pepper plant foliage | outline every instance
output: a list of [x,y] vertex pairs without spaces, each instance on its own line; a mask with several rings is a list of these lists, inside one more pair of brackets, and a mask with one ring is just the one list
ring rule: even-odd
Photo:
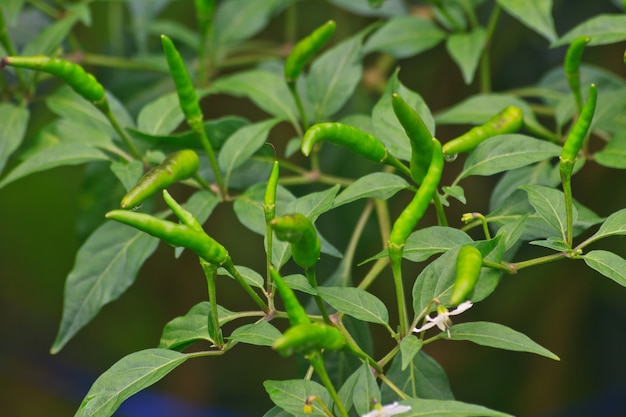
[[[197,18],[192,24],[154,19],[171,1],[125,1],[134,27],[139,56],[129,68],[149,73],[154,85],[139,105],[118,100],[110,91],[99,97],[98,81],[77,65],[97,73],[99,61],[90,62],[73,30],[79,25],[91,26],[91,1],[43,3],[5,0],[1,5],[0,44],[5,69],[0,75],[0,188],[33,173],[65,165],[109,163],[100,181],[110,185],[116,201],[96,195],[93,213],[100,219],[76,254],[75,263],[66,280],[63,313],[51,352],[58,352],[109,303],[122,295],[161,240],[175,246],[176,257],[187,247],[199,256],[198,279],[207,279],[208,298],[165,325],[159,345],[127,355],[100,376],[77,408],[76,416],[111,416],[125,399],[158,381],[183,362],[223,355],[243,343],[305,359],[313,371],[294,381],[267,380],[263,386],[276,406],[264,415],[397,415],[504,416],[508,414],[455,400],[444,371],[421,347],[462,340],[496,348],[535,353],[556,361],[559,357],[517,331],[490,321],[464,322],[461,312],[487,297],[496,295],[499,281],[543,262],[579,262],[626,287],[626,260],[612,252],[593,248],[598,240],[626,233],[626,210],[596,214],[576,200],[570,179],[586,162],[617,169],[626,168],[625,120],[626,84],[620,76],[584,63],[583,49],[626,40],[624,7],[615,3],[615,14],[592,16],[564,35],[555,31],[551,1],[523,2],[504,0],[437,1],[329,0],[327,6],[370,18],[374,22],[353,34],[323,19],[312,36],[297,29],[287,71],[283,74],[285,45],[254,43],[255,36],[280,15],[292,22],[306,0],[237,0],[178,2]],[[564,65],[549,72],[535,85],[509,93],[491,90],[490,41],[503,30],[497,23],[506,13],[546,40],[546,48],[573,47]],[[388,65],[382,86],[362,83],[366,57],[389,63],[412,57],[443,44],[467,84],[474,83],[481,90],[435,114],[418,93],[405,86],[414,75]],[[226,248],[210,237],[217,205],[229,206],[243,226],[265,237],[265,245],[256,249],[268,267],[254,271],[234,248]],[[352,204],[356,221],[344,249],[318,233],[314,225],[318,217],[333,217],[335,208]],[[370,162],[367,174],[351,178],[323,170],[323,159],[337,151],[337,145]],[[247,99],[265,115],[254,121],[239,113],[214,118],[210,98],[218,94]],[[479,202],[463,191],[464,181],[471,176],[497,176],[487,213],[474,212]],[[215,286],[222,274],[235,278],[250,301],[249,311],[232,311]],[[51,13],[48,26],[25,42],[15,42],[12,31],[25,13]],[[354,259],[369,218],[379,224],[380,248],[368,259]],[[40,131],[25,135],[40,101],[56,116]],[[163,195],[169,210],[161,210],[161,190],[180,181],[192,193],[182,206],[167,191]],[[367,86],[378,95],[374,107],[356,112],[353,97]],[[380,327],[394,346],[385,352],[372,350],[371,327]],[[388,306],[369,288],[375,279],[394,289],[396,302]],[[475,127],[460,138],[438,136],[439,127],[453,124]],[[544,247],[546,255],[531,259],[517,259],[518,248],[529,244]],[[144,202],[119,210],[123,195],[137,185]],[[342,259],[335,274],[318,274],[317,265]],[[448,216],[451,205],[464,205],[462,221]],[[418,276],[407,276],[407,262],[424,264]],[[388,207],[410,201],[396,218]],[[358,265],[366,271],[357,281],[349,271]],[[436,224],[420,218],[429,210],[436,214]],[[467,154],[458,158],[445,149],[460,149]],[[303,184],[318,186],[308,193],[301,193]],[[597,88],[597,102],[586,97]],[[208,349],[197,348],[199,341],[208,341]]]

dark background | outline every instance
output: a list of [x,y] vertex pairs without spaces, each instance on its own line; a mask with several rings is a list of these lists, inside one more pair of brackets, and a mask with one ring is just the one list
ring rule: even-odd
[[[0,400],[2,415],[20,417],[45,415],[51,417],[73,415],[94,379],[119,359],[134,351],[156,346],[164,324],[206,298],[205,282],[193,256],[186,254],[174,262],[171,249],[163,244],[143,267],[135,284],[118,300],[110,304],[56,356],[48,354],[61,318],[64,281],[82,239],[75,221],[81,210],[86,167],[58,168],[24,178],[0,190]],[[505,277],[494,296],[476,305],[462,320],[490,320],[520,330],[561,357],[560,363],[533,355],[497,350],[466,343],[438,343],[426,349],[447,371],[457,399],[477,403],[516,415],[533,417],[626,416],[626,330],[626,290],[584,266],[581,261],[562,261],[525,270],[518,275]],[[120,409],[119,416],[221,416],[221,409],[243,416],[261,416],[271,405],[261,381],[295,377],[294,361],[281,359],[272,350],[241,345],[221,358],[196,359],[181,366],[146,392],[131,399]],[[503,13],[493,43],[493,87],[497,92],[536,83],[544,72],[561,64],[565,48],[550,49],[546,41]],[[477,91],[477,85],[464,86],[458,70],[442,46],[402,62],[401,81],[422,95],[434,113]],[[574,195],[602,217],[626,206],[625,173],[589,163],[575,178]],[[210,218],[207,229],[241,262],[251,267],[262,267],[262,259],[255,259],[263,241],[237,223],[230,205],[220,205]],[[130,39],[128,26],[108,22],[116,16],[109,8],[122,5],[117,2],[93,2],[93,28],[80,27],[77,33],[91,52],[110,53],[106,39]],[[322,1],[298,5],[299,37],[329,18],[338,20],[338,39],[371,22],[366,18],[351,15]],[[593,14],[619,12],[611,1],[568,0],[554,2],[554,15],[559,35]],[[342,229],[354,226],[354,205],[319,220],[321,232],[340,250],[347,244]],[[588,48],[583,59],[623,76],[623,44]],[[246,101],[213,96],[204,104],[208,119],[237,112],[249,106],[251,119],[262,117]],[[123,71],[93,68],[105,86],[122,98],[128,93]],[[487,204],[494,180],[479,178],[463,184],[474,205]],[[191,3],[178,1],[167,7],[159,16],[182,20],[194,27]],[[325,162],[327,171],[348,176],[368,167],[347,164],[340,156]],[[258,38],[279,42],[284,38],[284,12]],[[373,243],[360,245],[356,259],[363,259],[374,253],[379,239],[372,222],[365,233]],[[361,90],[347,108],[369,109],[376,99],[376,93]],[[384,299],[391,296],[389,281],[382,277],[372,289]],[[626,257],[623,238],[612,238],[602,245]],[[233,310],[234,287],[220,282],[220,295]],[[524,248],[515,259],[526,259],[544,254],[539,248]],[[34,118],[29,135],[50,117],[43,111]],[[131,53],[132,43],[115,46],[116,53]],[[437,133],[444,141],[459,131],[443,129]],[[355,281],[362,277],[366,268],[354,268]],[[465,212],[465,208],[457,203],[451,211]],[[331,271],[334,260],[323,258]],[[366,63],[371,64],[376,57],[367,57]]]

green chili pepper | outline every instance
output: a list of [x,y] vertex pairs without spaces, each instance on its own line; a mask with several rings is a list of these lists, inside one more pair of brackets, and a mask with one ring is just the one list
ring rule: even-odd
[[196,173],[199,165],[199,160],[197,155],[194,150],[185,149],[169,155],[161,164],[149,171],[140,178],[138,182],[122,199],[121,204],[121,208],[130,208],[134,207],[156,192],[167,187],[172,184],[181,180],[188,178]]
[[574,95],[579,113],[582,109],[582,97],[580,89],[580,65],[583,53],[586,45],[591,39],[587,36],[581,36],[572,41],[567,51],[564,62],[564,67],[566,78]]
[[316,231],[313,225],[307,217],[299,213],[294,213],[275,218],[270,223],[272,228],[276,234],[277,238],[290,243],[293,260],[300,266],[304,268],[310,268],[319,260],[321,248],[321,244]]
[[417,184],[421,184],[425,176],[431,161],[433,144],[432,139],[432,135],[417,112],[404,101],[400,95],[394,93],[392,96],[392,105],[396,116],[402,125],[410,140],[412,151],[410,167],[412,178]]
[[292,289],[288,286],[284,280],[274,268],[270,268],[270,273],[273,279],[274,284],[280,294],[291,325],[293,327],[300,325],[310,324],[311,322],[303,306],[301,305]]
[[457,255],[456,264],[456,274],[455,281],[450,299],[450,305],[456,305],[467,300],[468,295],[472,292],[479,277],[482,266],[482,262],[483,258],[481,252],[475,247],[470,245],[466,245],[461,247]]
[[456,155],[460,153],[469,152],[485,140],[493,136],[516,132],[522,127],[523,121],[523,115],[522,110],[514,106],[507,106],[498,114],[493,117],[483,125],[472,128],[464,134],[444,144],[442,149],[444,155],[449,156]]
[[95,78],[92,74],[87,73],[80,65],[59,58],[44,56],[5,56],[0,62],[0,69],[9,66],[33,70],[42,71],[59,77],[75,91],[83,97],[104,111],[108,110],[108,103],[104,88]]
[[430,164],[427,172],[413,199],[401,213],[397,220],[395,221],[389,238],[390,250],[392,246],[397,248],[404,246],[406,240],[424,214],[431,200],[436,197],[437,187],[440,181],[443,169],[443,160],[442,147],[438,140],[433,138],[433,145]]
[[286,330],[284,334],[273,342],[272,348],[276,350],[283,356],[290,356],[293,352],[307,354],[313,351],[328,350],[341,350],[346,344],[346,338],[337,328],[323,323],[309,323],[293,326]]
[[195,230],[200,232],[204,232],[202,226],[194,216],[190,212],[185,209],[167,192],[164,188],[162,194],[164,200],[168,206],[180,221],[185,225]]
[[597,99],[597,88],[594,83],[590,85],[588,98],[574,126],[570,131],[564,144],[560,158],[562,167],[567,165],[567,168],[570,172],[570,176],[575,161],[590,127],[595,111]]
[[330,20],[315,30],[308,36],[298,42],[294,47],[285,61],[284,72],[284,77],[288,84],[295,84],[302,70],[310,58],[321,49],[335,32],[336,25],[334,21]]
[[227,250],[220,244],[206,234],[186,225],[177,223],[154,217],[148,214],[138,212],[123,210],[114,210],[109,212],[104,217],[115,220],[136,228],[151,235],[159,238],[176,247],[185,247],[190,249],[207,262],[220,266],[224,264],[230,260]]
[[279,177],[279,165],[278,161],[274,161],[270,175],[267,183],[266,190],[264,197],[264,205],[263,205],[266,222],[270,222],[275,216],[276,206],[275,202],[276,198],[276,194]]
[[396,158],[390,154],[384,145],[378,138],[355,127],[340,123],[327,122],[313,125],[306,131],[302,140],[301,151],[305,156],[309,156],[315,144],[321,141],[325,141],[348,148],[349,150],[374,162],[388,164],[400,170],[406,175],[411,176],[410,170]]

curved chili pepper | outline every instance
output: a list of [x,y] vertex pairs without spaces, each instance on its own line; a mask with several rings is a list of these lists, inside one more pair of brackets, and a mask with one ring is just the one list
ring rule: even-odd
[[467,300],[467,297],[473,290],[479,277],[482,266],[482,262],[483,258],[481,253],[476,247],[469,245],[464,245],[459,250],[456,261],[456,272],[455,281],[450,299],[450,305],[456,305]]

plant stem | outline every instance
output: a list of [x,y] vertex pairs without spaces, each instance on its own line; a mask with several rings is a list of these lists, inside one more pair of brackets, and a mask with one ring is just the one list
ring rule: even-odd
[[210,303],[209,330],[210,335],[216,345],[220,350],[223,346],[223,341],[221,337],[217,306],[215,281],[215,277],[217,270],[216,266],[205,261],[200,260],[207,282],[209,302]]
[[207,155],[215,177],[216,182],[223,200],[226,200],[227,194],[216,157],[205,130],[203,120],[199,119],[200,120],[189,120],[188,123],[191,128],[199,137],[205,152]]
[[222,266],[232,275],[250,296],[254,301],[266,314],[271,313],[267,305],[258,295],[245,280],[238,271],[232,262],[232,261],[229,257],[226,262]]
[[370,270],[360,283],[359,282],[358,288],[366,290],[380,274],[381,271],[384,270],[390,261],[389,257],[385,257],[377,260]]
[[337,392],[333,385],[327,372],[324,363],[321,353],[316,351],[306,356],[307,360],[309,361],[320,379],[323,385],[325,386],[334,402],[342,417],[348,417],[347,411],[343,403],[339,397]]
[[401,267],[404,244],[398,245],[391,244],[389,247],[389,255],[391,262],[398,306],[399,322],[399,335],[401,339],[407,334],[408,330],[407,324],[408,320],[403,281],[402,276],[402,267]]
[[494,5],[491,15],[488,22],[484,47],[482,53],[480,63],[480,72],[481,76],[480,81],[481,89],[481,93],[485,94],[491,92],[491,80],[490,47],[493,35],[500,13],[501,9],[497,1]]
[[410,397],[405,393],[399,388],[388,378],[384,374],[380,374],[376,376],[391,389],[402,399],[407,399]]
[[135,158],[139,160],[143,160],[141,154],[130,138],[122,128],[116,118],[107,103],[105,110],[101,108],[103,107],[98,107],[102,110],[112,126],[117,133]]
[[[323,301],[319,295],[320,294],[315,294],[314,299],[323,318],[324,318],[324,322],[328,324],[332,324],[326,309],[324,305]],[[316,269],[314,264],[313,266],[305,269],[305,274],[308,281],[311,286],[316,290],[318,286],[317,284],[316,273]]]

